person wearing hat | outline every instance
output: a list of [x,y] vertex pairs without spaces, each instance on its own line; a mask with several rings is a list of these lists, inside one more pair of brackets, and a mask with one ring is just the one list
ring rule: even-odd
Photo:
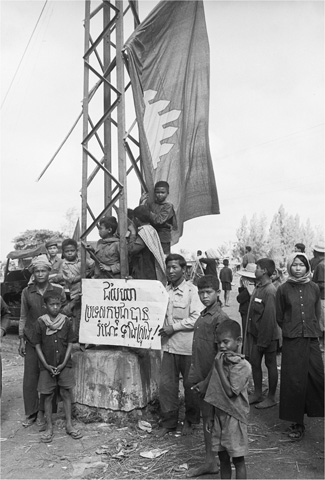
[[63,309],[67,304],[65,292],[62,286],[51,284],[49,278],[51,268],[51,264],[45,255],[42,255],[33,259],[29,268],[32,272],[34,277],[34,282],[23,289],[21,299],[21,310],[19,324],[19,335],[20,343],[18,349],[19,353],[24,359],[23,395],[26,418],[22,426],[28,427],[33,424],[36,420],[41,427],[45,426],[44,411],[44,397],[38,395],[37,386],[40,372],[37,352],[35,348],[35,336],[37,319],[46,313],[46,307],[43,298],[44,292],[53,291],[60,297]]
[[246,267],[242,269],[237,272],[240,277],[240,285],[238,289],[238,295],[236,298],[239,304],[239,311],[241,316],[242,322],[242,332],[243,338],[245,337],[247,317],[250,299],[252,294],[255,287],[256,275],[255,277],[256,263],[249,263]]
[[324,286],[325,278],[325,249],[324,245],[314,245],[314,252],[316,252],[317,256],[316,258],[319,259],[318,263],[314,269],[313,274],[312,281],[316,283],[319,287],[320,291],[321,310],[320,321],[319,319],[321,334],[321,338],[320,342],[321,350],[324,351],[324,342],[325,320],[325,290]]
[[47,240],[45,244],[48,259],[51,264],[51,272],[49,276],[49,282],[64,285],[64,281],[63,277],[62,268],[63,259],[58,256],[58,240],[54,238],[50,238],[52,239]]
[[310,260],[311,272],[315,272],[314,271],[318,263],[320,263],[324,258],[325,251],[325,247],[323,243],[319,243],[319,244],[314,245],[313,250],[313,258]]

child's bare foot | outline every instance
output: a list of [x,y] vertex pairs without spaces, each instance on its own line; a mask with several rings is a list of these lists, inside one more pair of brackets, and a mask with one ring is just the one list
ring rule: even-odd
[[211,462],[207,462],[200,466],[199,467],[190,469],[186,474],[187,479],[188,478],[195,477],[206,474],[213,473],[215,474],[219,472],[219,467],[216,459],[215,461]]
[[51,426],[46,429],[46,430],[40,438],[41,442],[44,443],[51,443],[53,438],[53,427]]
[[191,423],[187,420],[184,420],[184,423],[182,427],[181,434],[184,436],[189,435],[193,433],[193,427]]
[[266,399],[256,405],[255,404],[255,408],[260,409],[264,409],[272,407],[278,404],[277,403],[275,400],[276,399],[266,398]]
[[263,397],[261,393],[261,395],[255,394],[251,395],[249,395],[249,404],[259,403],[263,401]]

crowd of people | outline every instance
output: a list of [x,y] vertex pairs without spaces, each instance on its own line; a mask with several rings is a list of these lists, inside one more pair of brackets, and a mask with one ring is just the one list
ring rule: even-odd
[[[271,258],[256,259],[248,245],[238,274],[240,281],[237,298],[242,325],[229,317],[223,308],[229,307],[229,294],[233,285],[233,273],[226,258],[219,273],[217,267],[217,253],[211,248],[199,260],[203,271],[195,283],[186,279],[187,263],[183,256],[170,252],[171,230],[176,227],[174,207],[166,201],[169,189],[167,182],[158,182],[155,187],[155,202],[149,203],[147,195],[142,196],[138,207],[129,212],[128,249],[131,276],[136,279],[160,280],[166,287],[169,299],[164,323],[160,330],[162,357],[159,391],[161,420],[156,436],[161,437],[176,429],[179,421],[179,380],[183,380],[185,403],[185,417],[181,434],[189,435],[202,417],[205,448],[205,461],[187,472],[187,476],[192,477],[220,471],[222,478],[231,478],[231,461],[236,469],[236,478],[246,478],[245,457],[248,453],[247,425],[250,404],[261,410],[277,405],[276,390],[278,381],[277,352],[282,351],[279,418],[292,422],[287,432],[291,441],[302,440],[305,431],[304,416],[324,416],[324,373],[321,349],[324,333],[324,247],[316,244],[314,258],[310,263],[300,243],[286,262],[288,276],[285,280]],[[62,398],[66,419],[66,432],[74,439],[82,438],[82,433],[73,426],[71,419],[72,391],[74,380],[71,356],[73,343],[77,344],[81,312],[81,264],[76,240],[67,239],[62,242],[62,259],[58,255],[58,242],[53,238],[46,243],[47,254],[34,258],[30,267],[32,276],[22,295],[19,329],[19,352],[24,358],[23,396],[26,418],[22,426],[27,427],[36,422],[42,432],[41,441],[47,443],[53,440],[52,414],[57,407],[58,395]],[[111,216],[102,218],[98,225],[100,239],[95,248],[88,247],[87,274],[89,278],[120,278],[120,263],[117,219]],[[262,362],[263,356],[268,376],[268,394],[264,397],[262,387]],[[252,376],[255,391],[248,396],[248,385]],[[1,312],[4,319],[8,318],[8,311],[2,301]],[[6,333],[7,324],[2,320],[1,335]]]

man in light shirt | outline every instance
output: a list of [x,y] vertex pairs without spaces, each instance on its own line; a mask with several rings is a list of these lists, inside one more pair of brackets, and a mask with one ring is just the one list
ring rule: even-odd
[[194,325],[200,314],[202,307],[196,287],[190,282],[185,281],[186,261],[180,254],[169,254],[166,258],[166,271],[169,282],[167,289],[169,296],[169,302],[163,327],[159,331],[162,341],[162,347],[163,353],[159,394],[160,405],[162,416],[161,428],[158,433],[160,437],[171,431],[176,430],[178,422],[179,398],[179,378],[182,374],[185,399],[185,418],[181,434],[186,435],[192,432],[192,425],[200,423],[200,416],[198,399],[191,389],[191,385],[188,381],[188,375],[191,363],[193,333]]

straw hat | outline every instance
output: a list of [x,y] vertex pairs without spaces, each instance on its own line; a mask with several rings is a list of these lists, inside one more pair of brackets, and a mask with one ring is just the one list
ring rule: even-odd
[[237,273],[242,276],[250,278],[256,278],[255,273],[256,268],[256,264],[254,263],[248,263],[246,267],[241,270],[240,269]]
[[324,244],[317,244],[319,245],[315,245],[313,248],[314,251],[321,253],[325,253],[325,248]]

